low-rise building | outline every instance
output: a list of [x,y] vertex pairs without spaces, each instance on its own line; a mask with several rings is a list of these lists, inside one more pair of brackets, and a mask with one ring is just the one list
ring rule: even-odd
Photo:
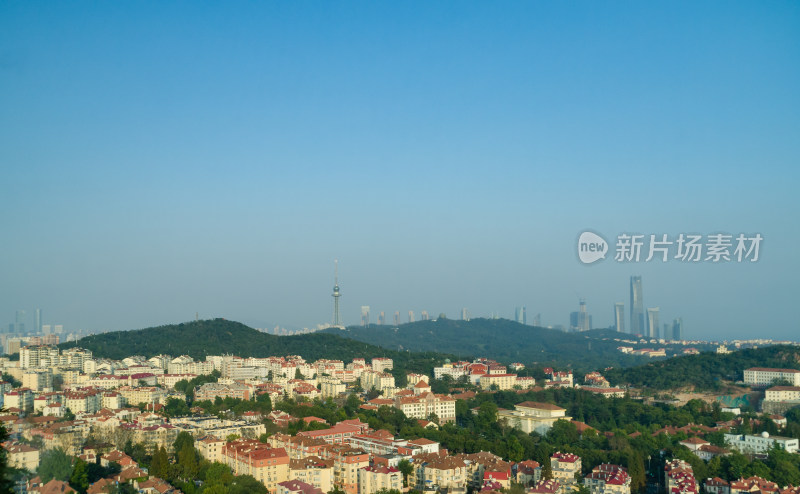
[[528,460],[517,463],[516,482],[526,486],[533,486],[541,481],[541,467],[539,463],[533,460]]
[[568,453],[557,452],[551,456],[551,468],[553,479],[558,481],[563,486],[572,486],[576,484],[575,474],[581,472],[581,458],[574,454]]
[[521,430],[526,433],[536,432],[540,434],[545,434],[553,425],[558,420],[569,420],[572,418],[565,415],[566,409],[547,403],[532,402],[528,401],[515,405],[515,410],[508,410],[502,409],[497,412],[498,420],[506,420],[510,426]]
[[276,494],[326,494],[320,489],[312,485],[299,480],[286,480],[288,481],[278,482],[276,490]]
[[762,454],[767,452],[775,445],[788,452],[793,453],[797,452],[800,447],[800,439],[777,436],[770,436],[768,432],[764,432],[759,435],[750,435],[728,434],[724,435],[726,443],[731,447],[743,453],[756,454]]
[[630,478],[626,469],[618,465],[606,464],[602,464],[594,467],[590,473],[584,477],[584,485],[588,487],[592,494],[630,494]]
[[784,381],[788,382],[790,386],[800,386],[800,370],[793,369],[767,368],[753,367],[755,368],[746,369],[743,374],[744,379],[744,383],[753,387],[766,387],[780,381]]

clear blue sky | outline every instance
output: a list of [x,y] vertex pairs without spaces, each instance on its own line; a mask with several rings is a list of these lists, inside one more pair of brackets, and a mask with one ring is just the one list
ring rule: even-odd
[[[642,274],[645,306],[660,306],[662,322],[682,315],[688,337],[797,337],[800,151],[800,5],[796,2],[83,2],[6,2],[0,5],[0,323],[12,322],[15,309],[43,308],[45,323],[64,323],[67,329],[129,329],[202,317],[225,317],[257,325],[308,326],[331,320],[333,259],[339,258],[344,322],[357,323],[361,304],[388,313],[426,310],[456,318],[463,306],[474,314],[512,317],[515,305],[524,305],[547,324],[564,324],[583,296],[598,327],[611,324],[614,301],[628,302],[628,278]],[[575,251],[576,236],[586,227],[602,233],[760,232],[765,238],[758,263],[717,265],[578,263]]]

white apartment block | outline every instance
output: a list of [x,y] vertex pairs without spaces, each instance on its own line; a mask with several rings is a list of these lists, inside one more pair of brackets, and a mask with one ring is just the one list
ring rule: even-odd
[[769,386],[778,381],[786,381],[792,386],[800,386],[800,370],[790,369],[764,368],[756,368],[745,369],[744,373],[744,383],[753,386],[760,387]]
[[775,445],[790,453],[796,453],[800,447],[800,440],[795,438],[791,438],[776,436],[770,436],[768,432],[764,432],[759,435],[749,435],[725,434],[725,441],[730,447],[734,448],[743,453],[756,454],[766,453]]
[[540,434],[546,434],[557,420],[572,420],[565,415],[566,409],[548,403],[528,402],[524,402],[519,404],[515,405],[515,410],[498,410],[497,416],[498,420],[506,420],[508,425],[521,430],[526,433],[536,432]]
[[380,372],[391,371],[393,368],[393,360],[389,358],[373,358],[371,361],[372,369],[376,372]]

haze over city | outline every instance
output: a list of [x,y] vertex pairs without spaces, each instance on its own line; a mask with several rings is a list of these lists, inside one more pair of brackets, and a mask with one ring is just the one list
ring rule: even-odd
[[[612,326],[615,302],[623,302],[629,312],[629,277],[642,275],[644,307],[660,307],[663,323],[681,316],[686,338],[797,338],[798,215],[800,204],[796,191],[800,158],[800,6],[796,3],[709,3],[701,5],[561,3],[244,4],[236,5],[96,4],[86,11],[73,5],[4,2],[0,7],[0,223],[4,236],[0,266],[0,326],[14,321],[16,311],[42,309],[44,323],[91,331],[132,329],[200,318],[224,317],[259,327],[302,327],[331,322],[334,259],[338,259],[343,323],[359,324],[362,304],[405,321],[408,310],[458,318],[464,307],[475,317],[514,317],[514,307],[526,305],[529,322],[538,312],[544,325],[565,325],[583,297],[597,327]],[[613,256],[587,267],[576,258],[577,235],[588,229],[602,234],[612,247],[618,233],[763,235],[758,262],[615,262]]]

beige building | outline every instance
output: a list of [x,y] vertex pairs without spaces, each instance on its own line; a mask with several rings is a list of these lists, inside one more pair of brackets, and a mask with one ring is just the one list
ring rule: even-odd
[[223,446],[226,444],[226,441],[215,436],[211,435],[207,435],[196,440],[195,445],[203,458],[204,458],[210,462],[223,462],[221,454]]
[[326,376],[319,379],[321,396],[322,398],[333,397],[337,397],[341,394],[346,392],[346,385],[340,379]]
[[167,393],[163,388],[155,387],[138,387],[124,386],[116,390],[124,397],[127,404],[134,406],[136,406],[141,403],[147,404],[156,403],[162,404],[166,403]]
[[396,468],[379,465],[369,466],[363,468],[358,471],[358,494],[374,494],[380,490],[394,490],[401,491],[403,487],[403,474]]
[[333,490],[334,482],[334,460],[324,460],[316,456],[310,456],[299,459],[291,459],[289,465],[289,474],[290,480],[299,480],[320,489],[326,493]]
[[502,374],[485,374],[479,377],[479,384],[482,389],[490,389],[495,386],[499,390],[512,390],[516,384],[517,374],[508,374],[504,373]]
[[800,386],[775,386],[766,390],[765,401],[791,401],[800,400]]
[[4,393],[4,397],[3,408],[8,409],[15,408],[28,412],[33,410],[34,402],[34,394],[29,388],[18,388],[11,391]]
[[395,407],[401,410],[408,418],[421,419],[426,419],[434,413],[441,423],[455,421],[456,412],[455,407],[456,400],[448,396],[426,392],[420,395],[404,397],[397,397],[395,400]]
[[22,469],[26,469],[32,472],[36,471],[39,465],[40,453],[38,449],[23,443],[4,443],[3,446],[7,452],[8,465],[13,468]]
[[438,453],[429,453],[417,455],[412,458],[414,468],[408,479],[409,486],[419,490],[442,489],[446,488],[450,492],[466,492],[466,488],[468,479],[467,466],[463,459],[450,456],[443,452]]
[[519,404],[515,405],[515,410],[498,410],[498,420],[506,420],[509,425],[526,433],[536,432],[540,434],[546,434],[557,420],[572,420],[565,415],[566,409],[548,403],[528,402],[524,402]]
[[22,386],[30,389],[35,392],[47,392],[52,391],[53,383],[53,373],[49,370],[28,370],[23,372],[22,381]]

